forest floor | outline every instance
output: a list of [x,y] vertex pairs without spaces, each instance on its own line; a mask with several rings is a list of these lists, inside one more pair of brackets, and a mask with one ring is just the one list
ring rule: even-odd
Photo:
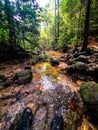
[[[93,130],[97,130],[97,128],[90,123],[83,113],[84,111],[84,107],[81,98],[79,94],[79,87],[83,81],[77,80],[76,84],[72,81],[71,77],[64,72],[61,71],[62,67],[67,66],[67,64],[62,62],[58,66],[54,67],[48,62],[39,63],[35,65],[31,65],[29,60],[25,60],[24,62],[15,64],[17,63],[6,64],[4,63],[0,64],[0,73],[3,74],[9,78],[13,77],[14,74],[24,69],[25,67],[30,66],[33,74],[33,77],[31,83],[26,84],[22,85],[10,85],[12,86],[5,88],[7,87],[0,86],[0,129],[3,130],[15,130],[15,128],[20,117],[25,107],[30,107],[32,110],[34,117],[33,125],[32,126],[32,130],[49,130],[50,126],[50,123],[52,119],[56,113],[62,113],[64,119],[65,125],[65,129],[68,130],[89,130],[89,129]],[[64,54],[57,52],[48,52],[49,55],[59,57],[59,58],[66,54]]]

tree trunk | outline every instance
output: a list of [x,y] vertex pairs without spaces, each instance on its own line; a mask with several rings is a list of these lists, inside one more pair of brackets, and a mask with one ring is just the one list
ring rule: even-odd
[[59,15],[59,0],[55,0],[55,42],[56,44],[59,38],[59,26],[60,22]]
[[57,41],[57,30],[56,26],[57,28],[56,24],[57,20],[56,22],[56,15],[57,17],[56,10],[56,0],[55,1],[55,44]]
[[87,0],[86,14],[85,23],[84,31],[83,44],[81,51],[85,51],[87,48],[88,42],[89,28],[90,14],[90,10],[91,0]]
[[58,18],[57,30],[57,37],[59,41],[59,25],[60,27],[59,23],[60,25],[59,13],[59,0],[57,1],[58,3],[58,16],[57,20]]

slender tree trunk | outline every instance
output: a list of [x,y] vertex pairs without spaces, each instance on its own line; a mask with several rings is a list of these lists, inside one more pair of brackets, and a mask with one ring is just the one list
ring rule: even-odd
[[55,1],[55,44],[57,41],[57,25],[56,27],[57,23],[56,16],[57,16],[56,9],[56,0]]
[[55,0],[55,42],[56,44],[59,38],[59,26],[60,22],[59,15],[59,0]]
[[87,48],[88,42],[89,28],[90,14],[90,10],[91,0],[87,0],[86,14],[85,23],[84,32],[83,45],[81,51],[85,51]]
[[58,18],[57,29],[57,40],[59,40],[59,28],[60,24],[59,13],[59,0],[57,0],[58,4],[58,16],[57,20]]

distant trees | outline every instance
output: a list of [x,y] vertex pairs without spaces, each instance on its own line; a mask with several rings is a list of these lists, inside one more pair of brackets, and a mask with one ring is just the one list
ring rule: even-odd
[[0,33],[0,42],[8,42],[13,44],[14,43],[18,43],[25,47],[29,45],[30,43],[33,46],[35,46],[35,38],[37,42],[37,40],[39,33],[39,17],[40,9],[37,2],[33,0],[17,0],[14,2],[13,2],[9,0],[4,0],[0,1]]
[[[78,42],[77,39],[77,35],[79,35],[78,30],[82,32],[82,28],[81,30],[83,22],[83,20],[81,23],[80,15],[81,1],[79,0],[62,0],[61,2],[60,0],[59,13],[60,11],[59,15],[60,19],[59,28],[59,37],[58,44],[59,48],[63,48],[64,50],[64,46],[71,44],[76,44]],[[81,15],[82,17],[82,14]]]
[[89,37],[94,36],[98,39],[98,14],[98,0],[92,0],[94,1],[88,0],[62,0],[60,1],[59,14],[60,19],[59,28],[59,39],[57,43],[57,46],[59,46],[59,48],[63,48],[64,50],[64,46],[72,44],[82,44],[82,51],[86,50],[88,43]]

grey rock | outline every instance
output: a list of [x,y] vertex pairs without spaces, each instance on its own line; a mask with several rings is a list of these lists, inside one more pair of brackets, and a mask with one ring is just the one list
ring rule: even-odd
[[76,69],[79,70],[84,70],[84,72],[87,68],[87,64],[82,62],[77,62],[76,65]]
[[23,84],[31,82],[32,78],[32,71],[30,70],[23,70],[15,74],[14,79],[15,80],[16,80],[18,84]]

